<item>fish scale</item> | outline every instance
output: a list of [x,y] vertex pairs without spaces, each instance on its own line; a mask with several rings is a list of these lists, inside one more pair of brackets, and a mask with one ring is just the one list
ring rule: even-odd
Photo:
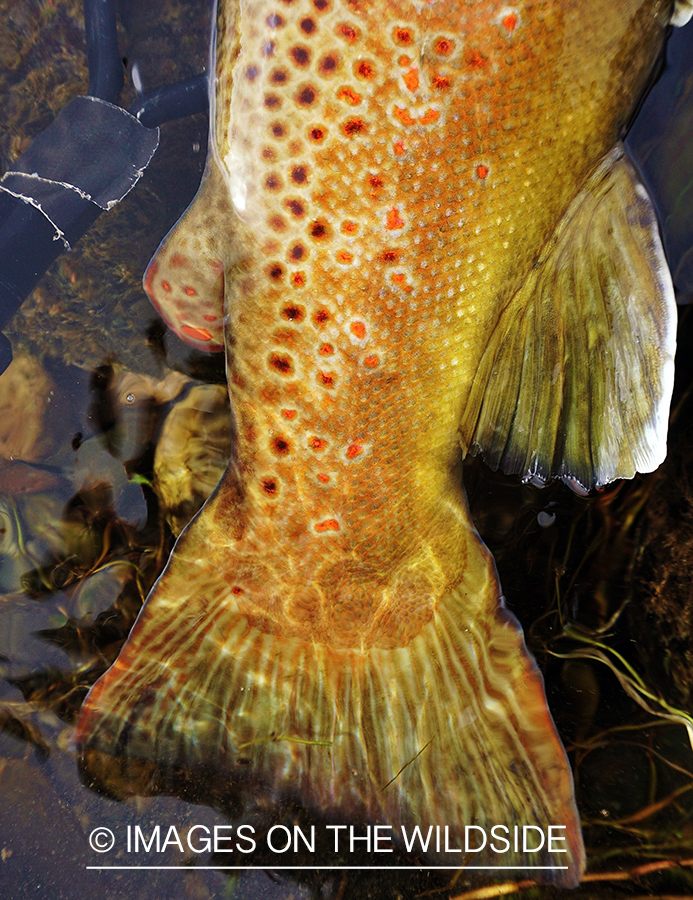
[[[199,766],[238,786],[261,784],[276,801],[295,800],[320,816],[403,825],[564,825],[565,869],[544,848],[520,858],[538,877],[574,886],[585,862],[569,767],[547,709],[542,683],[515,620],[504,608],[493,560],[473,529],[458,473],[463,452],[481,452],[495,465],[533,481],[561,477],[581,490],[654,468],[663,456],[671,387],[675,314],[672,289],[649,200],[617,141],[655,61],[673,6],[664,0],[419,0],[228,0],[219,4],[212,152],[197,200],[158,251],[144,285],[171,328],[195,347],[217,350],[224,342],[236,440],[229,468],[212,498],[182,536],[113,668],[91,689],[77,731],[86,769],[103,781],[126,778],[128,791],[154,792],[152,770]],[[435,863],[458,861],[448,852],[426,853]],[[477,862],[499,864],[489,848]]]

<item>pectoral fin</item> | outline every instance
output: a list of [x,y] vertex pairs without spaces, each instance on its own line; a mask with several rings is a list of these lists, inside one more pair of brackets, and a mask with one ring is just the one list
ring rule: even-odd
[[678,0],[675,4],[671,20],[671,25],[680,27],[688,23],[693,15],[693,0]]
[[149,265],[144,278],[144,287],[152,302],[169,327],[185,342],[199,349],[211,352],[223,350],[224,269],[234,248],[235,239],[232,229],[232,213],[226,184],[213,155],[210,153],[201,185],[192,204],[163,241]]
[[559,476],[586,489],[654,470],[665,457],[667,422],[673,382],[676,312],[673,288],[660,241],[655,217],[648,195],[620,146],[605,157],[570,205],[538,259],[527,281],[504,309],[483,356],[460,429],[465,450],[481,453],[490,466],[540,483]]

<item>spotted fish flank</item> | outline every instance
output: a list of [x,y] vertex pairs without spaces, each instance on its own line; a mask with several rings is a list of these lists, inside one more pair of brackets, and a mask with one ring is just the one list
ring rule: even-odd
[[[674,311],[672,290],[648,197],[616,142],[652,67],[673,9],[669,0],[474,0],[230,0],[219,4],[213,152],[199,196],[149,266],[145,286],[171,327],[196,346],[214,349],[224,332],[236,441],[231,463],[216,493],[183,535],[116,663],[90,692],[77,734],[92,774],[109,754],[167,767],[211,768],[250,795],[258,783],[276,800],[294,799],[318,814],[403,825],[561,824],[566,827],[566,869],[543,870],[545,879],[576,885],[585,863],[570,771],[546,706],[542,684],[514,619],[503,607],[494,564],[472,527],[457,470],[463,446],[528,479],[565,478],[584,489],[655,467],[662,458],[672,378]],[[555,866],[546,848],[517,863]],[[487,850],[476,863],[498,863]],[[435,863],[456,861],[433,851]]]

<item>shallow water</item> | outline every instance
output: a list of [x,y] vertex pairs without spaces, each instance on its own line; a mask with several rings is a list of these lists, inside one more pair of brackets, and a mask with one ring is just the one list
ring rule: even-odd
[[[53,267],[6,331],[13,343],[16,359],[0,380],[0,453],[7,461],[0,469],[0,884],[3,896],[47,898],[238,898],[463,896],[480,885],[462,872],[450,887],[448,874],[355,872],[222,871],[229,857],[208,852],[198,838],[230,820],[217,809],[169,797],[111,800],[81,784],[71,741],[76,716],[88,688],[115,658],[180,529],[212,487],[228,451],[228,413],[223,388],[223,360],[198,355],[166,333],[140,288],[141,273],[158,243],[194,195],[206,154],[206,121],[200,116],[164,126],[160,150],[135,191]],[[691,321],[683,312],[669,460],[658,472],[583,499],[557,484],[541,491],[488,471],[478,460],[466,464],[465,479],[476,524],[495,556],[509,605],[522,620],[528,644],[545,675],[549,702],[576,774],[577,800],[583,819],[590,872],[603,876],[570,896],[681,895],[693,893],[693,753],[683,726],[652,714],[693,708],[693,599],[689,585],[693,554],[693,471],[690,452]],[[70,98],[86,90],[79,2],[0,1],[0,105],[5,111],[0,136],[3,169]],[[681,202],[693,178],[692,127],[690,50],[669,53],[676,65],[652,92],[632,133],[633,151],[656,193],[682,300],[692,293],[690,207]],[[210,3],[121,2],[121,49],[148,89],[194,74],[206,64]],[[88,844],[97,827],[114,832],[114,849],[100,854]],[[641,677],[649,712],[627,695]],[[136,829],[156,844],[134,853]],[[135,871],[90,869],[101,865],[137,865]],[[662,863],[655,873],[627,873],[649,863]],[[690,45],[691,25],[675,41]],[[560,891],[522,887],[525,895]],[[143,865],[186,867],[154,870]]]

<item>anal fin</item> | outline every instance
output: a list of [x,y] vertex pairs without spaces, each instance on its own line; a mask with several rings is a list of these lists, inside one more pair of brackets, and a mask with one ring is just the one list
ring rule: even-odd
[[460,428],[464,450],[481,453],[490,466],[542,483],[556,476],[587,489],[654,469],[664,460],[669,407],[673,385],[676,315],[673,287],[661,245],[655,215],[646,192],[620,146],[605,157],[567,209],[524,284],[502,312],[482,358]]

